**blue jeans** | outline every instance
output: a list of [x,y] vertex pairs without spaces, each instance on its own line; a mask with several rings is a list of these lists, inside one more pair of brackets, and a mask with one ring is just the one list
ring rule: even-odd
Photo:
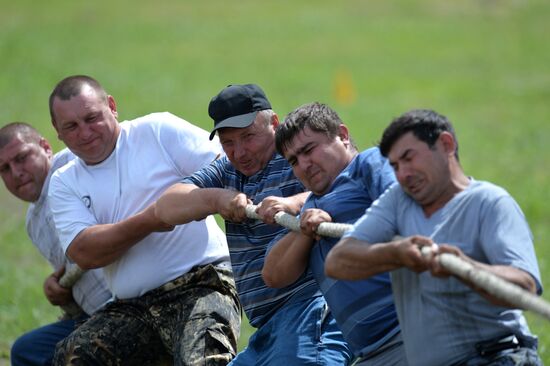
[[71,319],[67,320],[61,320],[30,331],[20,336],[14,343],[11,349],[11,364],[14,366],[35,366],[51,365],[56,345],[60,341],[67,337],[75,328],[76,325],[88,317],[82,317],[76,320]]
[[312,365],[347,365],[351,363],[353,356],[326,304],[323,296],[299,302],[288,304],[281,308],[263,325],[251,336],[247,347],[237,355],[229,365],[234,366],[250,366],[285,365],[289,366]]

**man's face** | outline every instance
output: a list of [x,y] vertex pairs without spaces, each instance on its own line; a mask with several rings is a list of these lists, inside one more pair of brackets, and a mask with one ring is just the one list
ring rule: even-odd
[[405,192],[409,195],[422,206],[426,208],[439,202],[449,188],[450,178],[448,155],[443,146],[441,140],[441,135],[431,150],[426,143],[416,138],[412,132],[408,132],[401,137],[394,143],[389,152],[388,157],[390,163],[394,169],[396,177]]
[[55,118],[54,126],[59,137],[73,153],[90,165],[98,164],[107,158],[115,148],[116,143],[120,129],[117,119],[116,105],[112,97],[108,96],[106,101],[99,96],[92,88],[85,86],[80,94],[67,100],[62,100],[56,97],[53,102],[52,108]]
[[275,152],[275,129],[279,121],[275,114],[270,122],[264,120],[265,116],[260,113],[256,117],[255,121],[249,126],[245,128],[223,128],[218,131],[220,142],[225,153],[230,161],[236,169],[246,176],[252,176],[265,167],[272,157]]
[[52,151],[50,146],[46,140],[42,139],[38,142],[27,142],[22,139],[20,134],[17,134],[7,145],[0,149],[0,174],[7,189],[14,195],[20,199],[29,202],[37,201],[40,196],[41,191],[51,165]]
[[336,178],[340,173],[350,162],[354,155],[349,147],[350,142],[348,132],[344,125],[341,125],[340,135],[330,139],[325,133],[313,131],[307,126],[294,137],[284,153],[285,158],[288,160],[293,169],[294,173],[307,189],[318,195],[321,195],[327,192]]

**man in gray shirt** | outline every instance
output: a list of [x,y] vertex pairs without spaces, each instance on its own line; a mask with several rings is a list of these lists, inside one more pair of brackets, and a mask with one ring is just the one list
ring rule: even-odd
[[[380,145],[381,153],[389,158],[399,184],[389,188],[332,250],[327,256],[325,269],[329,276],[351,280],[369,277],[377,273],[391,271],[393,293],[408,361],[411,366],[467,365],[541,365],[537,352],[537,338],[531,334],[521,310],[445,270],[437,259],[439,253],[452,253],[470,264],[477,270],[487,271],[525,289],[534,294],[541,294],[542,288],[531,232],[524,216],[514,199],[503,189],[488,182],[478,181],[465,174],[458,160],[458,143],[452,126],[447,118],[431,110],[413,110],[395,119],[385,130]],[[423,256],[420,249],[429,246],[436,255],[429,258]],[[400,239],[391,239],[398,234]]]
[[72,288],[63,288],[58,281],[64,273],[71,270],[75,265],[67,261],[59,242],[49,205],[47,194],[51,174],[74,157],[70,151],[65,149],[54,155],[50,145],[33,127],[25,123],[15,122],[6,125],[0,129],[0,174],[8,191],[21,200],[30,202],[26,218],[26,226],[29,237],[44,258],[51,264],[55,271],[47,277],[44,283],[44,292],[51,305],[66,307],[72,304],[77,306],[78,312],[69,316],[65,315],[62,319],[24,334],[15,341],[11,350],[11,365],[43,365],[50,364],[55,350],[56,343],[65,338],[75,327],[75,322],[83,320],[100,308],[111,297],[100,269],[85,272]]

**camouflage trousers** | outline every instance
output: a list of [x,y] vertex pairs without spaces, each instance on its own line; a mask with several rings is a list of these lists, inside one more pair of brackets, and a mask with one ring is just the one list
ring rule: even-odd
[[240,328],[240,307],[231,270],[211,265],[206,265],[195,269],[184,275],[135,299],[116,300],[110,303],[77,328],[71,335],[57,345],[53,365],[155,365],[169,360],[170,365],[226,365],[235,356]]

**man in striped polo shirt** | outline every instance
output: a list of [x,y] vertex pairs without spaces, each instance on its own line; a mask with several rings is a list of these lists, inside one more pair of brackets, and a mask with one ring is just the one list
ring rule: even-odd
[[[291,166],[275,149],[275,131],[279,121],[263,91],[256,84],[229,85],[212,99],[209,105],[209,114],[216,124],[210,136],[211,140],[217,131],[226,156],[218,160],[168,189],[157,202],[156,212],[160,219],[170,224],[181,224],[213,214],[218,213],[225,219],[226,232],[235,279],[240,299],[250,322],[258,330],[250,337],[248,347],[238,354],[230,365],[347,365],[353,356],[327,306],[311,273],[307,271],[293,284],[280,289],[267,288],[261,276],[267,246],[271,241],[288,230],[274,224],[274,214],[281,210],[293,214],[298,214],[305,199],[304,187],[293,174]],[[258,205],[258,213],[264,221],[247,219],[245,207],[250,203]]]

